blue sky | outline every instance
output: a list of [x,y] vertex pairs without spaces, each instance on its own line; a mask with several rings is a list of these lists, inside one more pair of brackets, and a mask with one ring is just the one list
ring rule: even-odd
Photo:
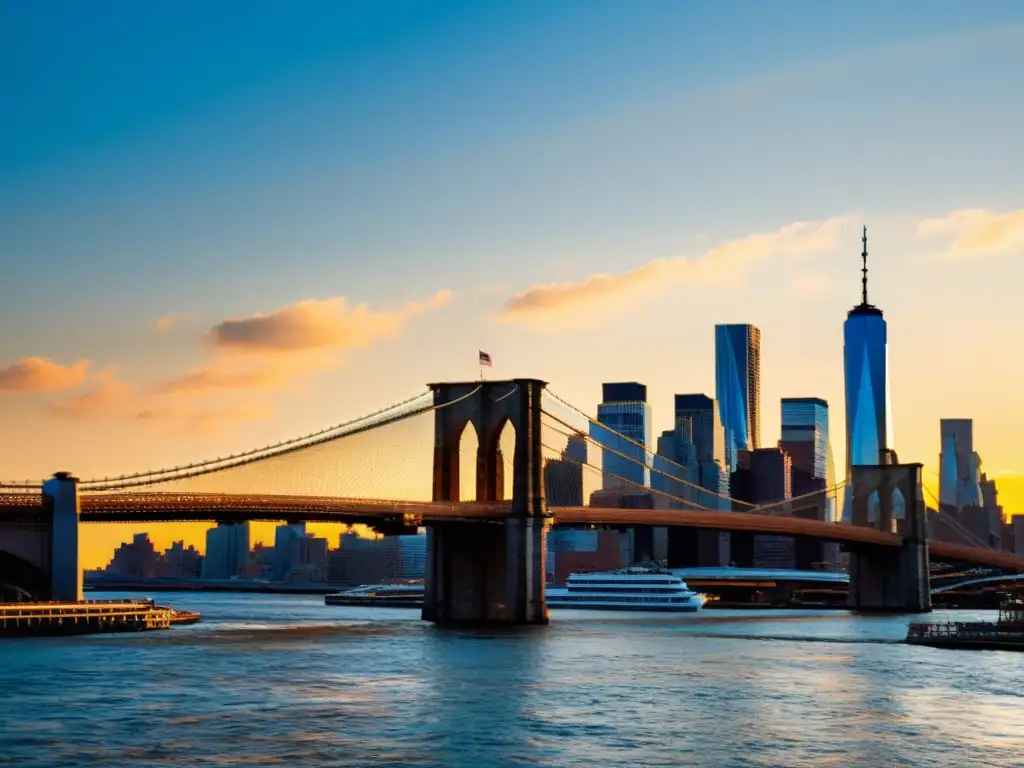
[[[921,239],[917,224],[962,209],[980,209],[992,217],[1023,210],[1024,6],[1017,2],[828,3],[694,2],[218,2],[45,2],[0,3],[0,286],[0,370],[28,357],[117,367],[117,378],[136,389],[210,362],[215,354],[203,336],[224,320],[274,312],[306,299],[342,298],[403,318],[408,304],[453,292],[391,336],[345,350],[344,363],[309,378],[300,390],[210,394],[274,409],[274,415],[210,437],[154,439],[133,421],[65,422],[46,410],[54,392],[0,395],[0,417],[32,437],[0,457],[17,474],[51,472],[55,463],[117,471],[280,439],[415,392],[426,379],[472,376],[478,346],[494,353],[499,374],[540,375],[583,404],[596,403],[601,379],[640,379],[650,384],[658,429],[665,428],[673,391],[713,391],[712,324],[755,321],[765,333],[764,409],[769,443],[779,395],[819,394],[833,402],[834,430],[841,435],[841,321],[858,294],[859,224],[872,227],[873,291],[891,323],[896,435],[923,461],[933,462],[940,416],[977,414],[978,440],[1003,472],[1022,464],[1010,433],[1024,425],[1021,397],[999,383],[1024,369],[1005,358],[1010,311],[1022,269],[1018,249],[993,259],[935,260],[949,242]],[[780,256],[735,288],[684,285],[630,302],[582,307],[542,323],[495,322],[508,299],[535,286],[629,272],[653,260],[690,255],[799,221],[822,222],[846,215],[838,244],[810,261]],[[942,385],[920,397],[914,383],[941,361],[968,359],[974,372],[941,372]],[[169,313],[189,317],[157,336],[153,324]],[[983,404],[1001,400],[1013,405],[1008,419]]]

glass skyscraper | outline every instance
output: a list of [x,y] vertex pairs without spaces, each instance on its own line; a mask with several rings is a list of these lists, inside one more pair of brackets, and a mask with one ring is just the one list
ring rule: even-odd
[[782,398],[781,403],[781,445],[791,456],[795,466],[808,472],[816,479],[827,479],[829,440],[829,413],[827,400],[812,398]]
[[742,450],[757,450],[760,446],[760,329],[748,324],[732,325],[715,325],[715,350],[716,394],[721,422],[724,428],[724,458],[726,467],[731,472],[736,470],[738,453]]
[[[805,495],[821,488],[832,488],[835,484],[834,471],[832,466],[829,430],[829,409],[827,401],[819,398],[808,397],[804,398],[782,398],[781,403],[781,438],[779,444],[791,457],[794,474],[793,491],[794,497]],[[836,520],[835,499],[829,494],[823,501],[823,518],[829,520]],[[797,481],[798,472],[802,482]]]
[[[887,326],[881,310],[868,302],[867,285],[867,237],[865,228],[863,237],[862,302],[849,311],[844,327],[844,360],[846,415],[847,481],[851,476],[850,467],[858,465],[876,465],[884,463],[884,453],[892,448],[892,437],[889,388],[887,372]],[[852,514],[851,504],[847,503],[844,510],[844,519],[849,519]]]
[[717,401],[703,394],[676,394],[675,399],[675,429],[682,447],[680,453],[695,464],[697,471],[691,478],[691,482],[695,482],[710,492],[705,494],[694,493],[694,500],[702,506],[717,509],[727,509],[729,504],[725,497],[729,496],[729,473],[724,469],[725,455],[725,431],[722,425]]
[[647,389],[645,385],[634,382],[621,383],[607,383],[603,385],[603,401],[598,407],[598,424],[591,424],[591,436],[598,445],[602,446],[603,488],[611,488],[641,486],[650,487],[650,470],[653,460],[652,412],[647,400]]
[[941,505],[958,509],[968,506],[982,506],[981,476],[980,472],[981,460],[973,448],[973,421],[969,419],[941,419],[940,423],[941,439],[940,470],[940,487],[939,500]]

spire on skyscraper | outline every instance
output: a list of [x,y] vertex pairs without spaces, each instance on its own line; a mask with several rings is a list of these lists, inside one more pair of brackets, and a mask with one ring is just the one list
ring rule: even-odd
[[867,276],[868,272],[867,265],[867,235],[866,224],[863,228],[862,243],[863,247],[862,254],[863,265],[862,270],[862,306],[869,306],[867,288]]
[[861,302],[852,308],[851,313],[856,314],[867,314],[878,315],[882,314],[881,310],[868,302],[868,274],[867,259],[868,255],[867,234],[867,229],[865,225],[862,230],[862,297]]

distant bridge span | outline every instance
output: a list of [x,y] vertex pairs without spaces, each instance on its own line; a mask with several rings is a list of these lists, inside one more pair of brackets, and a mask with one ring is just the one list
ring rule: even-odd
[[932,594],[938,594],[957,590],[962,588],[990,584],[997,584],[1011,582],[1024,582],[1024,574],[1018,574],[1016,575],[1003,575],[972,579],[952,584],[946,585],[932,589]]

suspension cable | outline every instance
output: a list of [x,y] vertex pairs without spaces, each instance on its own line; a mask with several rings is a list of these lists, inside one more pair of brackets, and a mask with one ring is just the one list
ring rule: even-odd
[[[186,471],[177,470],[180,474],[171,474],[176,470],[167,470],[161,473],[145,473],[134,477],[118,478],[106,484],[96,481],[82,490],[92,492],[116,490],[153,485],[166,482],[178,481],[236,468],[261,461],[275,458],[336,440],[367,432],[380,427],[388,426],[419,415],[449,407],[475,395],[482,388],[478,386],[469,392],[455,399],[439,405],[433,403],[367,424],[362,424],[341,434],[329,434],[313,439],[305,435],[306,443],[297,439],[286,441],[262,453],[253,451],[240,455],[229,463],[216,465],[212,462],[181,468]],[[347,422],[354,425],[373,416]],[[410,403],[424,396],[420,396],[404,402]],[[399,406],[377,412],[385,413]],[[329,430],[321,430],[321,435]],[[155,477],[159,474],[168,476]]]
[[932,492],[925,487],[922,482],[922,487],[936,504],[935,512],[940,519],[962,535],[968,540],[974,542],[980,546],[987,549],[994,549],[990,543],[985,542],[971,531],[958,520],[941,508],[941,504]]
[[424,391],[402,401],[353,419],[333,425],[315,432],[228,456],[209,459],[178,467],[147,471],[116,477],[107,477],[79,482],[80,488],[98,484],[156,477],[162,475],[171,475],[186,470],[200,469],[209,466],[249,458],[264,453],[291,446],[330,433],[337,431],[408,405],[428,395],[430,391]]
[[[714,497],[720,499],[747,505],[753,507],[751,503],[719,494],[712,490],[667,473],[653,466],[599,443],[592,436],[580,434],[587,443],[594,445],[602,450],[639,465],[663,477]],[[549,424],[548,423],[547,428],[560,435],[567,437],[575,437]],[[544,414],[570,429],[574,428],[546,411],[541,411]],[[682,465],[673,464],[681,469],[689,474],[689,469]],[[599,471],[605,472],[605,470],[593,467]],[[554,450],[548,446],[550,450]]]
[[[629,479],[616,474],[596,467],[588,463],[580,462],[576,459],[566,458],[565,460],[582,467],[588,468],[613,478],[624,482],[637,489],[667,497],[674,501],[704,510],[710,510],[710,508],[696,503],[665,491],[648,487]],[[552,451],[557,452],[554,448],[542,442],[542,447]],[[710,493],[707,489],[701,489]]]

